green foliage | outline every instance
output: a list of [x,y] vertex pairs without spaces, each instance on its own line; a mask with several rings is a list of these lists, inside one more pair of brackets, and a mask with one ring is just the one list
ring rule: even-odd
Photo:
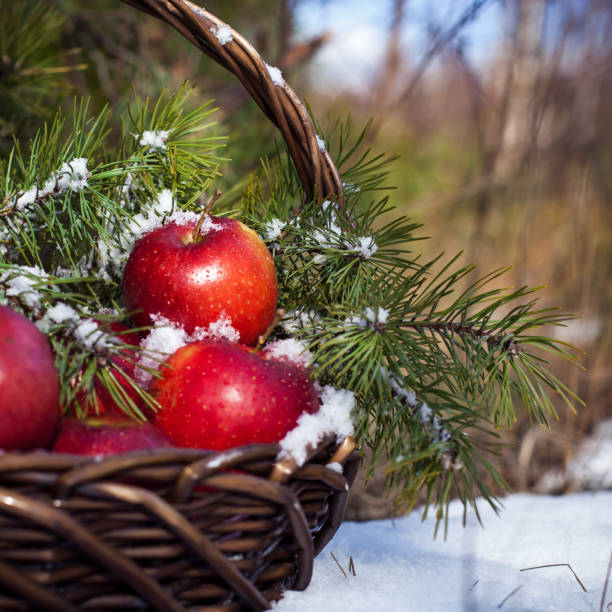
[[[212,109],[208,103],[186,112],[190,90],[187,84],[173,94],[163,93],[156,102],[135,98],[122,129],[120,151],[106,147],[108,111],[90,116],[88,101],[75,101],[72,116],[68,119],[60,112],[39,130],[28,145],[18,142],[5,161],[0,162],[0,298],[28,314],[49,336],[55,351],[62,391],[62,406],[79,415],[84,414],[86,404],[96,406],[96,378],[127,413],[142,417],[136,405],[118,382],[117,358],[129,363],[140,358],[120,340],[123,333],[110,326],[127,318],[120,306],[120,271],[138,234],[154,219],[160,220],[175,210],[199,209],[198,199],[216,176],[219,159],[216,152],[223,142],[216,136],[207,136]],[[130,384],[152,406],[152,399],[132,380]]]
[[[574,349],[543,334],[541,329],[569,319],[558,312],[539,308],[532,288],[498,289],[496,282],[504,270],[495,271],[460,289],[473,274],[473,266],[459,264],[459,257],[424,259],[419,253],[420,225],[397,213],[386,185],[391,159],[364,148],[367,127],[357,133],[349,120],[318,129],[343,178],[347,202],[304,203],[299,180],[283,149],[265,159],[257,176],[236,177],[235,188],[221,198],[221,208],[237,207],[239,216],[263,236],[274,256],[279,279],[280,305],[287,313],[274,336],[294,336],[305,341],[314,355],[313,373],[324,384],[350,389],[356,396],[356,435],[361,446],[372,448],[372,468],[383,458],[390,459],[387,481],[400,506],[411,508],[422,498],[442,521],[449,501],[454,494],[470,505],[479,494],[496,507],[495,491],[490,485],[506,486],[488,457],[496,451],[496,429],[511,425],[520,409],[543,425],[556,416],[553,401],[556,395],[572,407],[580,400],[548,371],[548,359],[576,360]],[[143,416],[119,381],[124,374],[118,360],[133,364],[142,358],[141,349],[128,346],[114,324],[130,319],[121,306],[120,283],[122,267],[136,238],[152,224],[159,224],[177,210],[199,210],[219,173],[221,139],[212,130],[210,104],[189,110],[189,88],[185,86],[172,95],[164,93],[155,101],[134,97],[119,132],[113,130],[108,109],[91,113],[88,100],[75,100],[70,117],[60,112],[27,142],[19,141],[0,164],[0,298],[29,315],[49,336],[56,355],[65,410],[81,415],[97,401],[96,381],[106,388],[128,414]],[[40,41],[51,40],[60,22],[52,11],[31,18],[49,24],[39,32]],[[14,55],[41,63],[37,47]],[[154,409],[154,402],[134,379],[130,384]],[[8,88],[16,92],[24,81],[22,75]]]
[[[504,481],[487,457],[496,449],[496,428],[512,426],[519,410],[526,410],[531,419],[545,426],[556,414],[553,402],[555,395],[572,407],[581,402],[569,388],[548,371],[548,358],[576,361],[575,349],[536,330],[571,319],[553,309],[539,309],[534,288],[500,289],[494,285],[506,270],[495,270],[461,290],[475,266],[459,264],[460,254],[445,262],[442,256],[424,262],[418,252],[418,225],[397,214],[386,196],[380,196],[386,160],[366,151],[350,168],[351,179],[345,206],[331,201],[299,207],[300,189],[290,166],[279,159],[265,162],[260,179],[253,179],[246,192],[243,210],[246,220],[266,238],[276,260],[281,289],[281,306],[286,309],[285,331],[304,339],[314,354],[314,367],[319,381],[353,390],[358,400],[356,415],[358,440],[372,449],[372,469],[382,457],[390,459],[387,486],[396,493],[397,505],[410,508],[425,495],[425,508],[433,504],[440,521],[451,498],[456,495],[469,504],[480,494],[496,508],[496,500],[490,482],[504,488]],[[347,157],[346,125],[336,127],[344,142],[336,147],[328,134],[326,140],[341,169],[354,157],[365,133],[358,134]]]
[[[82,65],[71,65],[63,63],[60,54],[60,38],[65,19],[54,9],[42,2],[31,3],[12,2],[8,0],[0,0],[0,21],[3,33],[0,37],[0,145],[4,154],[10,144],[10,137],[13,133],[21,131],[36,118],[45,118],[70,87],[64,76],[73,70],[82,69]],[[67,54],[74,52],[68,49]]]

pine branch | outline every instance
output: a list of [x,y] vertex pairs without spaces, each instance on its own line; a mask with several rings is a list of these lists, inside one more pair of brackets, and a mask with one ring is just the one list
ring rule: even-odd
[[[84,69],[84,65],[65,65],[60,56],[60,41],[65,19],[45,2],[1,2],[0,7],[0,21],[4,32],[0,40],[0,146],[3,153],[11,146],[11,135],[31,136],[29,132],[23,133],[34,120],[48,117],[50,113],[70,90],[66,76],[71,72]],[[73,53],[73,49],[66,52]]]
[[[373,450],[371,469],[383,458],[390,460],[388,482],[400,506],[412,507],[425,491],[425,508],[433,504],[441,521],[452,495],[471,505],[479,494],[497,509],[496,498],[488,483],[492,480],[500,489],[507,486],[487,456],[496,451],[496,427],[512,425],[518,410],[525,410],[542,425],[555,416],[554,395],[573,407],[580,399],[551,373],[544,356],[576,362],[576,349],[535,332],[539,328],[560,324],[572,318],[552,309],[538,309],[533,287],[505,290],[490,287],[506,270],[496,270],[458,291],[475,267],[457,265],[460,254],[442,264],[442,256],[424,262],[414,250],[419,226],[396,214],[386,197],[371,202],[357,184],[344,208],[327,201],[323,206],[300,205],[291,172],[280,158],[266,163],[260,178],[251,180],[245,196],[244,216],[269,244],[277,264],[282,305],[288,313],[277,334],[295,335],[304,340],[314,355],[315,374],[322,383],[351,389],[357,396],[356,429],[360,442]],[[339,147],[328,137],[325,145],[337,152],[337,163],[346,165],[349,158],[358,158],[357,175],[371,191],[385,182],[376,158],[367,160],[342,140]],[[478,444],[467,434],[479,430]]]
[[82,416],[98,409],[98,389],[104,389],[121,410],[138,418],[145,418],[139,404],[153,410],[156,404],[126,369],[157,374],[141,362],[144,353],[139,346],[127,346],[112,325],[127,319],[120,307],[119,282],[121,266],[135,240],[151,222],[160,223],[171,211],[197,207],[197,200],[216,174],[218,162],[215,152],[221,139],[202,135],[209,127],[210,104],[189,109],[187,84],[174,94],[163,93],[157,102],[135,100],[130,112],[131,122],[125,123],[121,155],[105,147],[108,135],[106,110],[90,118],[87,101],[76,102],[71,122],[60,113],[40,130],[24,152],[19,142],[0,168],[0,188],[4,194],[0,210],[0,301],[8,301],[32,319],[48,335],[55,352],[62,392],[61,402],[66,412]]

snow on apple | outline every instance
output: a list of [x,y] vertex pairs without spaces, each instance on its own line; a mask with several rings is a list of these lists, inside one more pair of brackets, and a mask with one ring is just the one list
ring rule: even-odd
[[341,439],[354,434],[354,427],[352,413],[355,407],[355,396],[351,391],[330,386],[323,386],[320,395],[321,404],[319,410],[315,413],[306,413],[301,415],[297,422],[297,426],[288,432],[280,442],[281,450],[278,458],[292,457],[299,466],[306,462],[309,447],[313,447],[328,435],[334,435]]
[[312,353],[308,350],[305,342],[292,338],[286,338],[273,341],[269,343],[262,349],[262,353],[268,358],[287,361],[301,367],[306,368],[311,365],[313,358]]
[[217,320],[210,323],[207,328],[200,327],[195,329],[192,334],[188,334],[180,324],[158,314],[152,316],[155,326],[139,344],[143,348],[135,373],[136,381],[144,387],[148,387],[153,377],[152,371],[157,369],[164,360],[181,348],[192,342],[209,338],[238,342],[240,338],[239,333],[235,330],[229,317],[226,313],[222,312]]
[[204,235],[196,220],[184,221],[171,218],[167,223],[146,233],[136,242],[125,267],[122,284],[124,303],[138,326],[151,325],[153,315],[158,314],[182,326],[191,335],[198,327],[206,327],[215,321],[225,312],[230,318],[243,343],[254,346],[275,316],[278,296],[277,279],[273,259],[264,242],[254,231],[235,219],[207,216],[203,219]]
[[155,415],[155,421],[178,446],[222,450],[246,444],[278,442],[289,431],[294,428],[301,415],[319,410],[319,399],[316,386],[310,379],[305,369],[287,361],[268,359],[249,348],[238,344],[209,339],[190,343],[174,353],[160,370],[161,378],[154,379],[151,385],[151,393],[161,407]]

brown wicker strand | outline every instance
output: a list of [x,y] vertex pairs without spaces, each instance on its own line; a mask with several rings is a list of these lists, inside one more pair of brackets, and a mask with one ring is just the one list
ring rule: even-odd
[[170,505],[151,492],[140,488],[112,483],[99,483],[85,486],[83,492],[87,494],[98,495],[108,499],[115,499],[146,508],[161,523],[171,530],[180,540],[205,560],[254,610],[260,611],[268,608],[268,602],[260,593],[218,550],[203,533],[196,529],[178,512]]
[[24,520],[35,524],[44,526],[51,531],[59,533],[64,538],[72,542],[89,556],[130,584],[135,591],[146,601],[150,601],[153,607],[161,612],[181,612],[182,608],[161,586],[140,570],[136,564],[95,536],[87,529],[65,512],[53,508],[13,491],[0,487],[0,507],[4,513],[18,516]]
[[16,571],[7,563],[0,561],[0,583],[5,591],[12,592],[21,595],[26,596],[42,610],[50,612],[77,612],[77,608],[66,602],[52,592],[45,588],[40,586],[26,576]]
[[278,446],[275,444],[242,446],[239,452],[232,449],[192,462],[184,468],[176,481],[175,486],[169,498],[175,503],[184,503],[191,496],[194,486],[210,475],[218,471],[225,471],[239,466],[246,461],[274,460],[278,452]]
[[273,83],[266,64],[259,54],[245,38],[232,29],[232,41],[223,46],[217,39],[214,33],[224,23],[197,5],[186,0],[122,0],[123,2],[158,18],[170,24],[198,48],[228,70],[234,73],[257,104],[282,133],[301,181],[307,200],[315,198],[319,203],[328,197],[343,201],[342,182],[329,154],[319,148],[315,127],[304,106],[286,82],[279,86]]

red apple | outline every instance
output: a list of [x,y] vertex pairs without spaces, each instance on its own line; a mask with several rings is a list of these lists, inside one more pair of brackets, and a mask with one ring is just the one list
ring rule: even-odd
[[67,418],[61,418],[56,438],[52,448],[54,452],[63,453],[106,456],[134,450],[167,447],[171,447],[172,443],[163,431],[151,423],[140,422],[116,415],[106,415],[82,420]]
[[58,374],[54,364],[54,358],[47,338],[24,316],[5,306],[0,306],[0,448],[8,450],[15,449],[27,450],[45,447],[52,437],[60,411]]
[[151,392],[161,406],[154,418],[177,446],[221,450],[246,444],[278,442],[294,427],[301,414],[317,412],[319,405],[318,394],[306,370],[291,363],[267,359],[241,345],[212,340],[203,340],[186,345],[174,353],[161,368],[162,378],[153,380]]
[[[113,367],[110,370],[122,391],[139,408],[143,408],[143,401],[141,397],[129,381],[134,379],[137,354],[132,350],[127,348],[122,351],[123,356],[113,355],[109,357]],[[97,375],[93,383],[96,394],[96,401],[92,397],[88,400],[84,398],[85,393],[79,394],[79,400],[84,407],[87,415],[97,415],[107,413],[125,414],[123,410],[119,407],[111,392],[107,389]],[[126,326],[118,322],[114,322],[109,325],[111,331],[115,332],[119,343],[128,346],[138,346],[140,342],[140,337]]]
[[240,334],[240,343],[254,345],[274,318],[278,295],[276,272],[273,260],[265,244],[255,232],[237,220],[223,217],[207,217],[206,231],[195,239],[196,222],[179,223],[172,221],[147,233],[137,241],[126,265],[122,284],[124,301],[128,311],[138,311],[133,318],[137,325],[142,326],[152,324],[152,315],[160,315],[183,326],[189,334],[197,327],[207,327],[225,314],[230,318],[232,325]]

